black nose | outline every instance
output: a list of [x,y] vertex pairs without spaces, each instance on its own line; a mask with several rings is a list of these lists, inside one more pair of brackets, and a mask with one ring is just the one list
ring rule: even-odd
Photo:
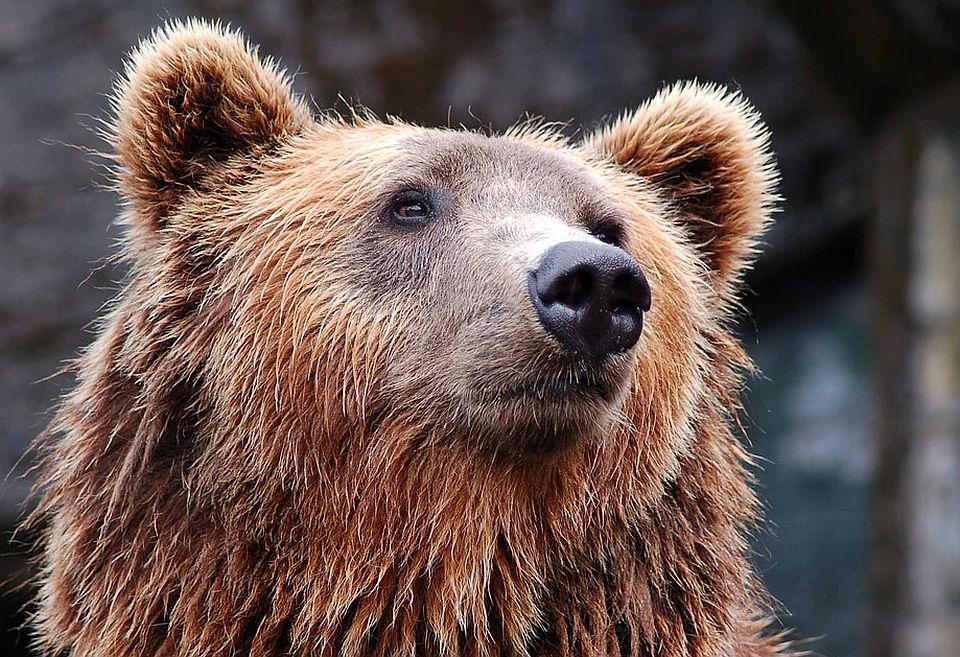
[[569,350],[588,357],[599,358],[627,350],[638,341],[642,328],[642,313],[649,310],[651,302],[649,285],[637,262],[622,249],[598,242],[577,241],[559,243],[547,250],[539,266],[529,274],[528,285],[530,295],[541,324]]

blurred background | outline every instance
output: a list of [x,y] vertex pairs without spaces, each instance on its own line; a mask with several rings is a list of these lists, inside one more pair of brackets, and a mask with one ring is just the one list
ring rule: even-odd
[[740,88],[770,124],[782,173],[785,202],[749,284],[741,333],[763,373],[750,384],[748,430],[770,523],[755,539],[758,569],[781,605],[782,623],[810,640],[808,649],[830,657],[960,657],[960,3],[955,0],[678,0],[670,3],[603,0],[358,0],[204,0],[157,3],[138,0],[0,0],[0,262],[5,275],[0,290],[0,469],[9,474],[0,484],[0,656],[29,655],[24,631],[28,536],[12,534],[31,482],[24,450],[45,423],[52,402],[70,383],[70,376],[50,376],[91,339],[90,324],[123,275],[107,261],[117,239],[115,195],[101,189],[104,173],[83,149],[104,147],[94,133],[123,55],[165,18],[199,16],[230,21],[296,73],[296,86],[323,108],[347,99],[422,124],[502,129],[529,113],[566,122],[571,135],[649,97],[667,81],[696,78]]

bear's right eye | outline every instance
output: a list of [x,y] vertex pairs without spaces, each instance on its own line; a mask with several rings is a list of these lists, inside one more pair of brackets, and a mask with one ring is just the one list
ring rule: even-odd
[[597,220],[589,231],[596,238],[603,242],[622,249],[624,244],[625,232],[623,226],[618,222],[614,220]]
[[434,209],[426,194],[419,190],[405,190],[392,199],[386,218],[393,224],[411,227],[420,227],[429,222],[434,216]]

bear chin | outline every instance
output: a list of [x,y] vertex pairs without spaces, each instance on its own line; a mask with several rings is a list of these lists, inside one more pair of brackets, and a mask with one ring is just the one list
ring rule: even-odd
[[[481,452],[495,463],[512,466],[521,465],[541,466],[585,449],[611,431],[615,423],[616,413],[593,406],[590,419],[579,417],[563,417],[560,413],[541,417],[539,423],[531,422],[520,424],[504,425],[500,427],[493,425],[474,432]],[[583,412],[577,409],[578,414]]]

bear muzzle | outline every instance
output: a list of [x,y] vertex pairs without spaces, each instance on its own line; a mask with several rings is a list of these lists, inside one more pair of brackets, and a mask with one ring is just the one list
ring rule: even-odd
[[609,244],[595,241],[568,241],[554,245],[545,252],[537,268],[528,274],[528,292],[541,324],[565,349],[578,357],[597,360],[629,350],[637,343],[642,332],[643,316],[651,307],[651,291],[639,264],[624,250]]

